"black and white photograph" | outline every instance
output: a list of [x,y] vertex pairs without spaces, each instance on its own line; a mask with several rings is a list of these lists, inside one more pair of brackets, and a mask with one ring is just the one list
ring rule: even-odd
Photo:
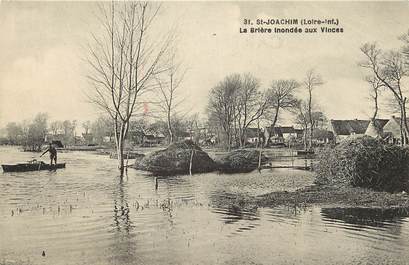
[[0,265],[270,265],[409,264],[409,1],[64,1],[0,1]]

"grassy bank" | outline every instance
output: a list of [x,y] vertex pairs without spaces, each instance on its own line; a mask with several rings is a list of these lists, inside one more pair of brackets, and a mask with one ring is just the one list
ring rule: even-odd
[[383,208],[409,207],[409,197],[407,193],[392,193],[375,191],[368,189],[357,187],[336,186],[322,185],[315,185],[299,189],[293,192],[279,191],[281,192],[273,192],[256,197],[245,195],[233,194],[226,196],[219,203],[235,206],[246,209],[257,207],[294,206],[300,207],[309,206],[336,207],[360,207]]
[[362,207],[409,207],[409,196],[405,193],[392,193],[375,191],[368,189],[357,187],[323,186],[318,185],[300,189],[294,192],[275,192],[267,194],[261,197],[257,198],[257,203],[261,206],[270,206],[276,204],[289,204],[312,205],[320,205],[325,206],[327,205],[351,207],[357,206]]

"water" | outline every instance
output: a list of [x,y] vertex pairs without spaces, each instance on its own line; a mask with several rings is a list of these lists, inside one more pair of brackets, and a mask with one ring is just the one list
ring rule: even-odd
[[[53,172],[45,171],[26,173],[0,173],[0,264],[409,264],[409,213],[404,210],[390,210],[322,208],[317,207],[305,208],[283,207],[271,208],[241,207],[236,204],[225,204],[224,197],[239,193],[257,195],[272,191],[285,190],[289,191],[312,183],[314,177],[309,172],[285,169],[273,170],[263,170],[261,174],[256,173],[224,175],[206,174],[158,179],[158,189],[155,191],[155,178],[131,169],[122,182],[116,176],[115,161],[106,157],[83,152],[59,153],[59,160],[67,162],[67,168]],[[13,148],[0,147],[0,162],[4,163],[30,160],[34,154],[19,152]]]

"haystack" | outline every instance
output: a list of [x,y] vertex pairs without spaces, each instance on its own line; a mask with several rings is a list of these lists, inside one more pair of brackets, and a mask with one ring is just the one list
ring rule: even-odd
[[[135,163],[134,168],[145,171],[149,171],[155,175],[167,176],[165,175],[190,174],[190,161],[192,157],[192,167],[191,169],[192,173],[200,173],[214,171],[216,168],[216,163],[198,146],[191,141],[187,140],[188,141],[179,142],[171,144],[166,149],[153,152],[147,155],[143,158]],[[191,156],[193,151],[193,157]]]
[[[260,154],[258,150],[249,150],[239,149],[230,152],[220,158],[217,162],[219,166],[219,170],[222,172],[234,173],[243,172],[249,172],[257,169],[259,161],[259,156]],[[261,157],[261,165],[268,161],[267,157],[262,154]]]
[[409,149],[394,145],[385,144],[381,140],[368,136],[346,139],[334,148],[322,149],[319,154],[318,161],[314,168],[317,174],[316,181],[319,184],[327,184],[348,185],[356,187],[370,188],[375,190],[392,192],[405,190],[409,192]]

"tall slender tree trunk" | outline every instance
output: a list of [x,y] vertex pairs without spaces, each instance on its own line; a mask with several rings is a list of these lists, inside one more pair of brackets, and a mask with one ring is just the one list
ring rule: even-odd
[[169,128],[168,130],[169,134],[169,144],[173,143],[174,139],[172,129]]
[[239,130],[239,134],[238,132],[239,138],[239,144],[240,148],[244,147],[245,139],[245,133],[243,129],[242,131],[241,125],[238,130]]
[[408,140],[409,130],[409,129],[406,116],[406,97],[405,97],[402,103],[402,115],[401,120],[403,124],[404,132],[404,145],[406,145]]
[[376,88],[375,92],[374,101],[374,111],[372,120],[375,122],[378,112],[378,93]]
[[231,149],[231,135],[230,131],[227,135],[227,144],[228,146],[227,147],[229,152]]
[[120,176],[122,177],[124,172],[124,161],[123,148],[124,144],[122,139],[119,139],[118,145],[117,147],[117,151],[118,167],[120,172]]
[[243,123],[242,125],[239,121],[240,131],[240,135],[241,147],[245,147],[247,142],[247,110],[245,106],[245,111]]
[[258,148],[261,143],[260,142],[260,123],[258,118],[257,120],[257,139],[256,148]]
[[[400,122],[400,136],[401,140],[400,145],[403,146],[404,144],[404,140],[403,125],[403,118],[401,117]],[[401,111],[401,116],[402,116],[402,109]]]
[[[273,123],[272,123],[270,128],[272,127],[274,133],[274,130],[276,123],[278,119],[279,109],[280,108],[279,105],[276,109],[276,111],[274,116]],[[271,132],[268,136],[268,140],[267,138],[264,144],[264,146],[267,146],[268,142],[269,143],[271,136]]]
[[125,166],[124,165],[124,148],[126,132],[126,126],[127,126],[125,122],[120,122],[122,123],[118,126],[117,121],[115,124],[115,139],[117,154],[118,168],[120,172],[120,177],[123,177],[124,173]]
[[171,120],[170,113],[168,113],[167,118],[167,124],[169,135],[169,144],[173,143],[174,139],[173,132],[171,124]]
[[308,150],[311,150],[312,146],[313,132],[313,127],[310,123],[309,134],[309,139],[308,146]]

